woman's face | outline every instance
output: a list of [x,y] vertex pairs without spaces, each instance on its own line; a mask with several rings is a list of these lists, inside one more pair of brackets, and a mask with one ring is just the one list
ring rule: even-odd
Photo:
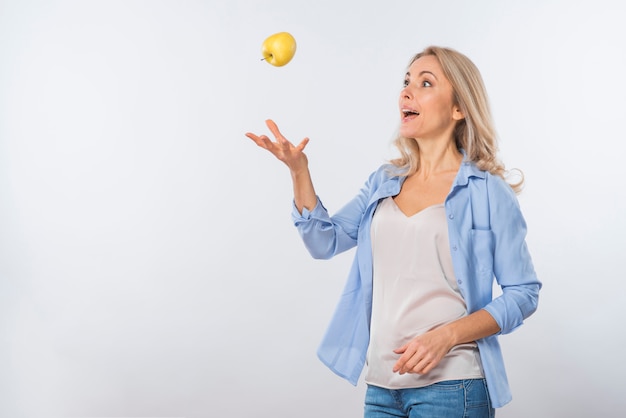
[[444,74],[438,60],[435,56],[427,55],[419,58],[411,64],[405,77],[404,86],[400,94],[399,105],[401,117],[400,136],[422,140],[442,140],[447,141],[453,138],[454,127],[459,120],[463,119],[463,115],[458,106],[454,104],[452,86]]

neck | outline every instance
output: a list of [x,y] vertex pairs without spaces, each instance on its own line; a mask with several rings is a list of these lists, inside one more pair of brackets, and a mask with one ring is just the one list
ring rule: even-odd
[[419,170],[414,174],[427,179],[432,174],[454,170],[458,170],[463,158],[463,154],[458,150],[453,140],[448,141],[444,143],[440,142],[423,141],[417,140],[420,151],[420,157]]

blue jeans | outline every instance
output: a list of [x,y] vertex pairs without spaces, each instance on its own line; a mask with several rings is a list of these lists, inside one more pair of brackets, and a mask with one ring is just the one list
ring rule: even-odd
[[421,417],[428,418],[495,418],[495,411],[491,404],[485,379],[469,379],[467,380],[453,380],[436,383],[425,387],[393,390],[381,388],[373,385],[368,385],[365,398],[365,418],[387,418],[392,417],[415,418]]

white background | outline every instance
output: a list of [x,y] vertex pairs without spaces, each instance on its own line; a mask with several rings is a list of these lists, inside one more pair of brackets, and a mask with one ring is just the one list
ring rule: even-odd
[[[317,190],[331,213],[353,196],[372,170],[396,153],[390,145],[398,124],[397,97],[409,58],[429,44],[454,47],[469,56],[481,70],[490,95],[505,164],[524,170],[527,184],[519,198],[529,226],[528,242],[543,285],[538,312],[517,332],[501,338],[514,400],[498,412],[498,417],[619,417],[626,406],[624,392],[626,207],[623,163],[626,33],[623,8],[618,1],[405,1],[367,2],[351,0],[60,1],[0,0],[0,417],[361,417],[364,384],[354,387],[328,371],[314,354],[344,283],[353,252],[328,261],[311,260],[290,221],[291,187],[287,169],[243,136],[245,132],[267,133],[263,120],[272,117],[293,142],[309,135],[308,153]],[[275,68],[260,60],[260,46],[265,37],[279,31],[290,31],[298,41],[297,55],[287,67]]]

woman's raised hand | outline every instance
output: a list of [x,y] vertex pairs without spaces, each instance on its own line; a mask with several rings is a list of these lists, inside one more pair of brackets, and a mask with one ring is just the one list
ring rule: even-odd
[[287,165],[292,172],[296,172],[308,168],[308,161],[306,156],[303,151],[310,139],[304,138],[298,145],[294,145],[281,134],[276,124],[271,120],[266,120],[266,124],[276,139],[275,143],[267,135],[258,135],[251,133],[244,134],[259,146],[269,151],[278,159]]
[[317,198],[308,167],[308,160],[303,151],[310,139],[305,138],[296,146],[287,140],[280,132],[276,124],[271,120],[267,120],[266,124],[276,139],[275,143],[265,135],[258,136],[258,135],[251,133],[244,134],[259,146],[271,152],[274,156],[287,165],[290,170],[293,184],[294,198],[294,202],[300,213],[305,208],[311,211],[317,204]]

